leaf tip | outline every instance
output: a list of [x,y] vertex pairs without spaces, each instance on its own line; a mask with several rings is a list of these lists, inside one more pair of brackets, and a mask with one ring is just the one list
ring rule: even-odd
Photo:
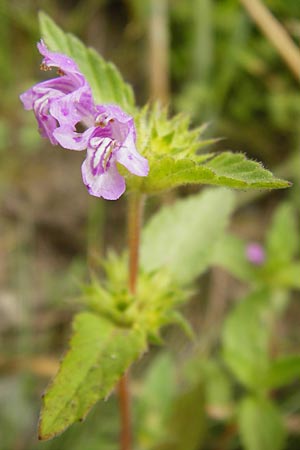
[[43,10],[39,10],[38,13],[38,20],[41,27],[41,24],[45,21],[50,19],[50,18]]

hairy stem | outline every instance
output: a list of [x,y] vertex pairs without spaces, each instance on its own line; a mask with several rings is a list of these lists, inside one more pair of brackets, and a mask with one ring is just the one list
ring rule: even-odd
[[[129,197],[128,214],[128,235],[129,257],[129,277],[128,282],[129,290],[133,296],[136,292],[139,260],[139,248],[143,206],[144,202],[142,197],[137,194],[133,194]],[[129,376],[128,371],[120,380],[118,387],[121,427],[120,442],[120,450],[132,450],[132,431],[131,416],[130,399]]]
[[139,254],[140,234],[142,219],[142,214],[144,203],[144,198],[137,194],[132,194],[129,199],[128,220],[128,235],[129,257],[129,291],[134,295],[136,292],[136,287],[138,271],[139,259]]
[[129,387],[129,380],[128,373],[125,373],[119,382],[118,387],[119,406],[120,412],[121,431],[120,434],[120,450],[131,450],[132,446],[131,418],[130,398]]

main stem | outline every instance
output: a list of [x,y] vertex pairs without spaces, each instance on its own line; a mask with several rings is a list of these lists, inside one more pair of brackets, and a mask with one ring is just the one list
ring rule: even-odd
[[[143,205],[144,203],[143,198],[138,194],[133,194],[129,197],[128,214],[128,236],[129,258],[129,275],[128,284],[129,290],[132,295],[135,295],[137,282],[139,258],[139,247]],[[121,379],[118,386],[118,390],[120,413],[121,428],[120,439],[120,450],[132,450],[132,435],[131,412],[130,401],[129,378],[129,373],[127,372]]]

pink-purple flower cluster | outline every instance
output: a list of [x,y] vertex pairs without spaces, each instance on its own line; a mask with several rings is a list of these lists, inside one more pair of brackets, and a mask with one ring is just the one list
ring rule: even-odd
[[265,253],[264,249],[260,244],[253,242],[254,243],[249,243],[246,248],[246,256],[248,261],[255,265],[260,266],[265,262]]
[[[133,174],[140,176],[147,176],[149,170],[148,161],[136,151],[136,132],[133,118],[116,105],[96,105],[89,84],[72,59],[62,54],[49,51],[42,40],[38,44],[38,48],[43,57],[41,68],[48,71],[55,66],[58,70],[58,77],[39,83],[28,90],[20,96],[25,109],[29,110],[33,109],[42,136],[48,138],[53,145],[59,144],[66,149],[75,150],[87,150],[87,155],[82,165],[82,178],[90,194],[99,197],[110,200],[117,200],[125,192],[125,181],[118,171],[116,162],[122,164]],[[77,131],[79,123],[85,129],[81,132]]]

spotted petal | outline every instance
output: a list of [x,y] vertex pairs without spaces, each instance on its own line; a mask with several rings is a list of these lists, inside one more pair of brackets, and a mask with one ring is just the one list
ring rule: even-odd
[[125,189],[125,182],[124,178],[120,175],[114,163],[112,163],[108,166],[106,171],[101,174],[94,174],[93,167],[94,149],[88,149],[87,156],[85,160],[82,165],[82,175],[84,184],[87,186],[88,192],[92,195],[97,197],[101,197],[108,200],[116,200],[124,193]]
[[56,129],[53,134],[58,143],[63,147],[67,149],[73,150],[77,150],[79,151],[87,149],[90,139],[94,132],[95,127],[88,128],[87,130],[82,133],[77,133],[79,132],[74,131],[73,127],[65,125]]

